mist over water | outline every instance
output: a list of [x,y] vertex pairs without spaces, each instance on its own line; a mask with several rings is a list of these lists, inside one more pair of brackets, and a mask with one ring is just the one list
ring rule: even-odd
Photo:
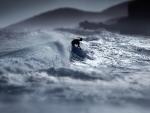
[[[98,112],[107,113],[147,113],[149,112],[150,98],[149,93],[150,95],[150,66],[149,68],[150,60],[150,39],[143,36],[135,36],[123,35],[116,33],[112,33],[104,30],[94,31],[70,29],[65,31],[57,30],[41,30],[21,32],[3,31],[0,32],[0,111],[7,113],[26,113],[30,112],[35,113],[47,112],[56,113],[60,112],[65,113],[100,113]],[[71,47],[70,43],[72,39],[81,35],[84,39],[81,45],[82,48],[90,58],[85,58],[83,61],[77,60],[70,61]]]

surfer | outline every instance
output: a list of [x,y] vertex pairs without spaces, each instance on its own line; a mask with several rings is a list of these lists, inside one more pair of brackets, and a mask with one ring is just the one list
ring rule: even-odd
[[80,41],[82,41],[82,38],[78,37],[78,38],[72,40],[71,45],[72,43],[71,54],[71,60],[80,60],[78,61],[84,60],[85,56],[85,55],[83,51],[80,46]]
[[80,46],[80,42],[84,40],[80,37],[76,38],[78,39],[73,39],[71,43],[72,44],[71,53],[71,57],[70,55],[71,62],[73,60],[74,61],[75,60],[82,61],[86,58],[90,58],[86,53],[86,51],[82,50]]
[[72,43],[72,47],[76,47],[81,48],[80,45],[80,41],[84,40],[81,38],[78,39],[76,39],[72,40],[71,45]]

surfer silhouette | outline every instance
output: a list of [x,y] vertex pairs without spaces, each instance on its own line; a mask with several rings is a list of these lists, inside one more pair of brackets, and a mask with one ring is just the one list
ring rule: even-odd
[[73,39],[71,43],[72,44],[71,53],[71,58],[70,56],[71,61],[74,60],[83,61],[86,56],[85,52],[81,49],[80,44],[80,43],[83,39],[79,37],[77,39]]
[[82,41],[82,38],[78,38],[80,39],[76,39],[72,40],[71,45],[72,43],[72,47],[76,47],[81,48],[80,45],[80,41]]
[[72,45],[70,59],[72,61],[82,61],[86,58],[91,59],[86,53],[88,53],[83,49],[81,49],[80,44],[81,41],[83,41],[83,39],[79,37],[77,38],[79,39],[73,39],[71,43]]

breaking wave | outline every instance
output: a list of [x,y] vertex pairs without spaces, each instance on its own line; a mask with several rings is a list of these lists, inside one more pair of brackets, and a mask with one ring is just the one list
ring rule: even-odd
[[[123,35],[117,33],[113,33],[106,31],[101,31],[94,33],[90,31],[84,31],[84,34],[72,33],[66,30],[64,31],[43,31],[39,30],[41,31],[36,31],[20,33],[9,33],[8,31],[6,36],[4,31],[0,35],[1,44],[0,47],[0,94],[18,94],[16,95],[25,94],[35,94],[40,98],[41,94],[47,99],[58,99],[78,101],[87,101],[110,102],[130,102],[130,101],[134,103],[138,102],[145,103],[145,102],[150,103],[149,91],[150,84],[149,79],[150,81],[150,67],[149,69],[150,59],[149,53],[150,47],[150,40],[143,37],[139,37]],[[70,61],[70,43],[73,38],[78,36],[82,36],[84,40],[81,45],[82,48],[90,58],[86,58],[82,61],[76,60]]]

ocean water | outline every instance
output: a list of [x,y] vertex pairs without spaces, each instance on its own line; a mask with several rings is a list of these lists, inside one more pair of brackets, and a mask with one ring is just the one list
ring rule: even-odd
[[[41,30],[17,32],[11,31],[0,31],[0,112],[3,113],[58,113],[106,113],[148,113],[150,104],[150,37],[138,36],[122,35],[118,33],[114,33],[103,30],[94,31],[70,29],[66,30]],[[81,59],[77,57],[72,56],[70,43],[72,39],[79,36],[84,37],[81,46],[82,50],[87,56]]]

